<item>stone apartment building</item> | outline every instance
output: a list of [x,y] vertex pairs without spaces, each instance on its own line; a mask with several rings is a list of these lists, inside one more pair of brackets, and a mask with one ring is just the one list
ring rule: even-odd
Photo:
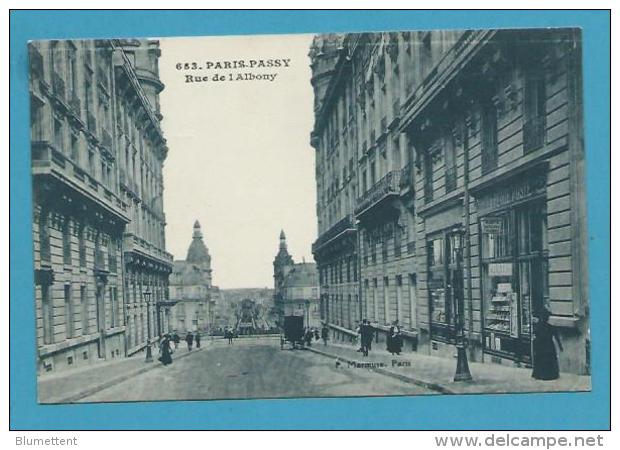
[[160,127],[159,92],[164,88],[158,78],[158,41],[140,40],[67,41],[36,41],[29,44],[33,194],[33,229],[37,344],[39,369],[45,371],[85,364],[93,360],[120,357],[145,348],[149,337],[155,337],[157,319],[155,302],[165,300],[168,276],[173,258],[165,251],[162,166],[167,154],[167,146]]
[[319,295],[319,279],[316,264],[307,262],[295,263],[292,257],[288,252],[285,233],[281,230],[279,250],[273,263],[274,269],[274,307],[278,324],[283,324],[283,316],[293,315],[298,316],[305,316],[304,325],[308,327],[321,327],[321,315]]
[[175,303],[171,310],[168,331],[176,331],[181,334],[190,331],[209,332],[214,324],[215,308],[215,300],[211,295],[213,290],[212,281],[211,256],[204,242],[200,223],[196,221],[193,227],[193,235],[185,260],[178,260],[174,261],[173,271],[170,277],[169,293],[171,302]]
[[589,372],[589,324],[581,71],[581,39],[578,29],[438,31],[317,36],[311,50],[316,119],[311,141],[316,150],[319,236],[313,247],[321,276],[321,296],[327,318],[336,334],[349,320],[339,291],[339,271],[349,258],[357,259],[360,298],[355,319],[367,317],[382,331],[395,318],[402,324],[413,346],[421,352],[452,357],[458,336],[466,341],[470,357],[479,361],[525,365],[531,364],[532,325],[543,305],[551,310],[551,323],[557,326],[566,348],[560,355],[560,370],[578,373]]

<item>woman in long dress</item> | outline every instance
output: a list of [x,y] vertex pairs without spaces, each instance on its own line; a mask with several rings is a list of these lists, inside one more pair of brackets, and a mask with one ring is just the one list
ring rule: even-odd
[[541,380],[553,380],[559,378],[559,370],[558,357],[555,346],[554,340],[556,341],[560,351],[564,350],[556,328],[548,322],[550,316],[550,312],[547,308],[543,308],[540,313],[537,322],[534,327],[533,360],[533,368],[532,377]]
[[172,363],[171,351],[170,344],[170,337],[167,333],[162,340],[160,344],[160,351],[161,355],[159,358],[160,362],[164,365],[168,365]]

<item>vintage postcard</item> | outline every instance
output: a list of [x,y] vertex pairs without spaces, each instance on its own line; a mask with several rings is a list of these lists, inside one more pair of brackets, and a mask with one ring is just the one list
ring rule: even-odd
[[590,342],[582,91],[582,42],[579,28],[406,31],[340,34],[32,41],[29,45],[32,180],[35,307],[38,400],[44,403],[508,393],[590,390]]

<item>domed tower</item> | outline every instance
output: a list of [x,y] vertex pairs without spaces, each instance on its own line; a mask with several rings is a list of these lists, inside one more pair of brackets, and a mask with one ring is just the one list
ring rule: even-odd
[[199,266],[202,270],[209,273],[209,286],[211,283],[210,277],[211,273],[211,258],[208,249],[203,240],[203,235],[199,221],[196,219],[193,229],[193,234],[192,241],[188,249],[186,258],[186,262]]
[[280,297],[280,291],[286,276],[294,266],[294,261],[292,257],[288,252],[286,238],[284,231],[282,230],[280,234],[280,239],[279,250],[273,262],[274,270],[274,279],[275,299],[276,303]]

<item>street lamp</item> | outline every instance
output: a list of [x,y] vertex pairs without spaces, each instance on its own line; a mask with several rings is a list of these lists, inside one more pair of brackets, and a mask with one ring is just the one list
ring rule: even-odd
[[453,230],[453,244],[456,260],[456,265],[455,276],[452,277],[453,295],[455,299],[456,313],[456,324],[457,328],[456,336],[457,358],[457,364],[454,381],[471,381],[472,379],[468,364],[464,326],[464,302],[463,295],[464,291],[463,286],[462,260],[463,254],[461,230]]
[[310,323],[310,300],[305,300],[306,312],[306,325],[309,329]]
[[147,290],[143,294],[144,299],[147,307],[147,340],[146,355],[145,362],[149,363],[154,361],[153,360],[151,348],[151,330],[150,309],[150,305],[151,293],[147,286]]

